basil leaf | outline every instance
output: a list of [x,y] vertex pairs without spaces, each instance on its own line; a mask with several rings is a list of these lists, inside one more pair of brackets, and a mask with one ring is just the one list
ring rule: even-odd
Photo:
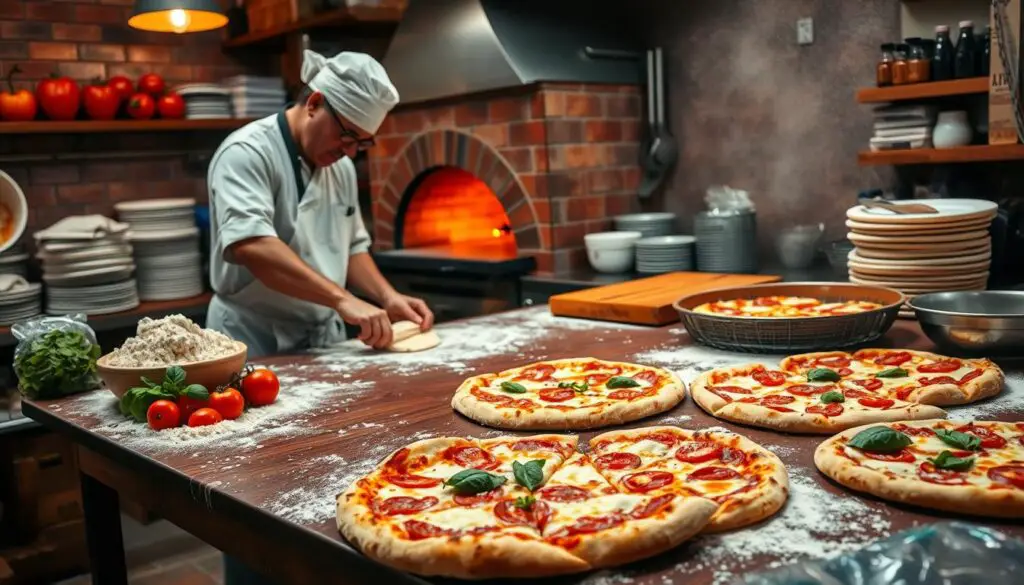
[[506,482],[505,476],[495,475],[481,470],[471,469],[467,469],[457,473],[447,480],[445,484],[452,488],[458,493],[464,495],[470,495],[489,491],[501,486]]
[[581,393],[585,392],[589,389],[589,385],[585,382],[560,382],[558,385],[559,388],[570,388],[577,392]]
[[894,452],[912,444],[912,439],[905,434],[885,426],[874,426],[859,432],[850,439],[848,443],[851,447],[867,451],[880,452]]
[[535,496],[530,495],[523,497],[517,497],[514,503],[513,502],[514,507],[525,510],[529,510],[536,501]]
[[156,383],[144,376],[140,379],[146,388],[161,388],[161,385]]
[[833,390],[825,393],[820,396],[821,402],[826,403],[840,403],[845,402],[845,397],[842,392]]
[[936,429],[935,434],[944,442],[960,449],[974,451],[980,449],[981,440],[979,437],[965,433],[943,429]]
[[198,400],[209,400],[209,391],[203,386],[199,384],[191,384],[182,390],[181,394],[190,398]]
[[639,387],[640,383],[630,377],[614,376],[606,381],[606,387],[610,389]]
[[500,384],[501,390],[508,393],[521,394],[527,392],[527,389],[522,385],[518,383],[514,382],[505,381]]
[[897,367],[893,367],[881,371],[876,373],[874,377],[883,378],[888,378],[907,377],[908,375],[907,370]]
[[955,457],[949,450],[944,450],[936,457],[928,459],[937,468],[958,471],[966,471],[974,464],[975,457]]
[[545,463],[544,459],[530,460],[525,464],[521,464],[517,461],[513,461],[512,467],[514,476],[517,482],[528,489],[532,492],[540,485],[543,480],[543,468]]
[[837,372],[831,369],[818,367],[810,369],[807,373],[807,378],[809,382],[838,382],[841,378]]
[[167,368],[162,384],[163,387],[172,391],[180,388],[185,383],[186,373],[180,366],[175,365]]

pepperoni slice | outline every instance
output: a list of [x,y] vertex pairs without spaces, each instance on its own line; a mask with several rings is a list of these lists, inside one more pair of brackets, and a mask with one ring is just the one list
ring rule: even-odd
[[417,520],[406,520],[403,524],[408,540],[420,540],[434,537],[447,536],[453,534],[453,531],[442,528],[433,524]]
[[626,389],[619,389],[608,394],[608,397],[617,400],[632,400],[644,396],[644,392],[636,390]]
[[966,374],[960,379],[959,384],[963,384],[980,376],[983,374],[983,370],[979,369],[975,369]]
[[622,479],[622,483],[632,492],[647,492],[667,486],[674,482],[674,478],[673,474],[662,471],[647,471],[628,475]]
[[871,378],[869,379],[856,379],[849,381],[863,388],[868,391],[874,391],[882,388],[884,384],[883,381],[877,378]]
[[413,514],[427,509],[437,504],[439,500],[436,497],[430,496],[419,498],[400,496],[398,497],[392,497],[375,503],[374,507],[378,513],[389,516]]
[[703,441],[687,441],[682,443],[674,456],[680,461],[688,463],[702,463],[720,458],[723,448],[716,443]]
[[499,395],[484,391],[474,387],[469,391],[473,396],[485,402],[501,404],[505,404],[514,401],[510,396],[503,395]]
[[760,404],[767,406],[781,406],[795,402],[796,398],[790,395],[772,395],[764,397],[760,400]]
[[539,396],[541,400],[552,402],[563,402],[572,399],[576,394],[575,390],[568,388],[544,388],[539,391]]
[[942,485],[965,485],[968,483],[965,474],[956,471],[936,468],[930,461],[926,461],[919,466],[917,473],[919,478],[930,483]]
[[939,384],[951,384],[956,385],[958,381],[949,376],[939,376],[937,377],[923,377],[918,379],[918,384],[922,387]]
[[534,439],[519,440],[511,446],[511,449],[517,451],[548,451],[559,452],[563,450],[563,445],[561,445],[555,441]]
[[746,461],[746,455],[742,450],[735,448],[727,447],[722,450],[721,458],[719,458],[721,462],[726,464],[741,465]]
[[718,392],[723,392],[735,394],[741,394],[748,395],[753,392],[749,389],[737,386],[714,386],[710,390]]
[[534,520],[533,516],[529,511],[515,506],[515,501],[506,499],[495,505],[494,510],[494,514],[503,522],[514,525],[519,525],[532,526]]
[[827,357],[816,360],[817,365],[833,369],[846,368],[851,364],[851,360],[845,356],[835,356],[833,357]]
[[771,297],[758,297],[754,299],[753,304],[757,306],[766,306],[764,307],[772,306],[776,306],[780,304],[779,301]]
[[672,434],[663,432],[654,432],[638,437],[637,440],[650,440],[664,444],[669,447],[674,447],[676,443],[680,441],[678,437]]
[[497,489],[473,495],[457,495],[454,497],[454,501],[457,505],[469,507],[492,501],[500,495],[501,491],[500,489]]
[[539,530],[543,531],[552,514],[551,508],[544,501],[535,501],[531,507],[535,524]]
[[620,525],[625,521],[625,517],[621,515],[606,515],[597,517],[591,516],[585,516],[580,518],[572,525],[564,529],[567,535],[573,535],[594,533]]
[[959,369],[962,365],[960,360],[952,359],[945,359],[917,366],[918,371],[925,373],[950,373]]
[[862,390],[851,388],[843,388],[842,392],[845,398],[871,398],[875,396],[874,394]]
[[602,384],[612,377],[612,374],[600,373],[598,374],[591,374],[586,377],[586,383],[590,386],[597,386]]
[[547,500],[563,503],[584,501],[591,497],[591,493],[582,488],[573,486],[559,485],[544,488],[537,493],[542,497]]
[[595,465],[601,468],[611,470],[616,470],[633,469],[639,467],[641,463],[641,458],[635,454],[623,452],[604,454],[594,460]]
[[894,400],[882,398],[859,398],[858,401],[861,405],[871,408],[887,409],[891,407],[895,404]]
[[987,473],[988,477],[994,482],[1001,484],[1011,486],[1020,489],[1024,489],[1024,465],[1003,465],[990,468]]
[[385,471],[390,472],[404,473],[407,469],[407,462],[410,451],[408,448],[403,448],[399,450],[385,463],[384,467]]
[[934,435],[934,431],[926,427],[921,427],[911,426],[901,423],[897,423],[890,426],[892,429],[908,435],[917,436],[925,436],[925,437]]
[[549,381],[557,369],[553,366],[548,364],[540,364],[528,368],[520,372],[517,377],[519,379],[531,380],[537,382]]
[[782,372],[769,370],[760,370],[753,373],[752,378],[759,383],[765,386],[779,386],[785,383],[787,377]]
[[491,470],[497,467],[499,463],[490,453],[478,447],[472,446],[455,446],[445,449],[442,453],[442,458],[449,461],[453,461],[463,467],[485,470]]
[[687,479],[697,481],[718,481],[735,479],[741,477],[737,471],[724,467],[709,466],[698,469],[688,475]]
[[865,451],[862,453],[869,458],[886,462],[897,462],[912,463],[916,462],[916,457],[912,452],[904,448],[899,451],[888,453],[880,453]]
[[652,498],[647,502],[639,505],[629,512],[630,516],[635,519],[641,519],[653,516],[665,508],[671,503],[675,496],[671,494],[666,494]]
[[828,417],[833,417],[841,415],[845,409],[841,403],[828,403],[830,404],[818,405],[813,405],[806,408],[805,411],[809,413],[822,415]]
[[764,407],[775,411],[782,412],[796,412],[792,409],[784,406],[766,406]]
[[837,374],[842,377],[845,377],[850,375],[853,374],[853,370],[849,368],[840,368],[837,370]]
[[741,398],[735,402],[742,403],[746,403],[755,404],[759,402],[759,399],[755,397],[752,396],[750,397]]
[[1006,439],[988,428],[970,424],[955,429],[960,432],[972,434],[982,440],[980,446],[987,449],[998,448],[1004,447],[1007,443]]
[[808,384],[798,384],[785,387],[785,391],[801,396],[811,396],[827,392],[835,389],[835,385],[828,385],[816,386]]
[[645,370],[638,373],[633,376],[634,380],[645,382],[653,385],[660,377],[658,373],[652,370]]
[[428,477],[410,474],[388,474],[384,476],[388,482],[401,487],[416,489],[433,487],[441,484],[443,480]]
[[898,366],[908,361],[912,360],[912,355],[908,352],[889,352],[881,355],[874,360],[877,365]]

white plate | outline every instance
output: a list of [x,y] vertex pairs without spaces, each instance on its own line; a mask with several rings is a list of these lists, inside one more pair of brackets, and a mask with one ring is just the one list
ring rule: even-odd
[[45,263],[43,267],[44,269],[44,274],[55,275],[64,275],[97,269],[119,267],[130,267],[133,263],[132,257],[122,257],[120,258],[83,261],[65,264],[57,264]]
[[847,235],[848,239],[858,245],[863,243],[872,244],[912,244],[916,243],[925,244],[957,242],[990,237],[987,229],[958,233],[943,233],[939,234],[906,236],[893,234],[889,235],[875,235],[850,232]]
[[94,309],[89,309],[78,311],[69,310],[65,311],[58,310],[47,307],[46,312],[49,314],[64,314],[74,312],[81,312],[91,316],[96,315],[103,315],[131,310],[139,306],[140,301],[137,299],[117,305],[114,305],[102,308]]
[[911,203],[928,205],[938,210],[938,213],[915,214],[898,214],[884,209],[874,208],[867,208],[860,204],[847,210],[847,217],[852,220],[870,223],[897,224],[919,224],[948,223],[952,220],[968,220],[994,216],[998,208],[996,203],[984,200],[974,199],[916,199],[904,201],[894,201],[893,204]]
[[121,245],[117,246],[100,246],[79,251],[57,252],[39,252],[36,257],[46,263],[65,264],[71,262],[99,259],[116,258],[125,257],[130,258],[132,254],[132,247],[129,245]]
[[960,274],[988,270],[991,264],[990,259],[977,262],[963,263],[958,265],[934,266],[927,265],[910,267],[899,265],[893,266],[889,265],[867,264],[849,260],[848,265],[852,271],[862,274],[896,276],[904,276],[908,278],[922,276],[935,276]]
[[857,247],[854,251],[859,257],[869,260],[898,260],[939,259],[948,259],[960,256],[973,256],[978,254],[991,253],[991,242],[986,242],[981,245],[956,251],[952,253],[948,250],[940,249],[885,250]]
[[962,221],[956,221],[948,223],[923,224],[917,225],[891,224],[874,224],[849,220],[844,223],[852,232],[859,233],[882,235],[892,234],[897,235],[927,235],[940,232],[949,233],[954,233],[984,229],[988,229],[992,222],[991,217],[980,220]]
[[16,254],[17,255],[4,256],[0,257],[0,265],[11,265],[16,264],[27,261],[29,258],[29,254],[26,253]]
[[192,238],[197,238],[200,230],[196,227],[190,227],[192,228],[169,231],[155,231],[151,232],[145,231],[132,231],[128,232],[128,239],[133,242],[158,242],[187,239]]
[[134,264],[126,267],[115,267],[90,270],[59,275],[44,275],[43,279],[47,284],[59,286],[82,286],[107,284],[129,279],[134,269]]
[[156,211],[186,209],[190,211],[195,207],[197,201],[193,198],[168,198],[164,199],[154,199],[127,201],[115,204],[114,209],[119,212]]
[[977,253],[946,255],[934,258],[879,258],[865,257],[857,248],[848,253],[848,261],[874,266],[885,267],[918,268],[935,268],[954,267],[966,263],[975,263],[991,259],[991,251],[986,249]]
[[929,243],[857,242],[856,249],[861,250],[906,251],[926,251],[954,253],[973,249],[991,245],[990,238],[986,235],[985,237],[971,240],[948,242]]
[[688,247],[696,242],[696,237],[687,235],[667,235],[641,239],[636,242],[636,246],[642,248],[683,248]]
[[920,285],[927,286],[958,283],[966,281],[972,282],[987,278],[990,273],[987,269],[976,270],[972,272],[962,272],[958,274],[934,275],[907,274],[895,275],[879,275],[862,273],[852,265],[849,269],[849,274],[865,280],[896,282],[908,285]]

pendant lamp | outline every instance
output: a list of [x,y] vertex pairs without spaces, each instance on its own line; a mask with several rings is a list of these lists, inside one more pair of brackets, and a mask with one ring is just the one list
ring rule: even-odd
[[129,26],[136,29],[159,32],[188,33],[206,31],[219,28],[227,24],[229,18],[221,12],[217,0],[136,0],[134,10],[128,21]]

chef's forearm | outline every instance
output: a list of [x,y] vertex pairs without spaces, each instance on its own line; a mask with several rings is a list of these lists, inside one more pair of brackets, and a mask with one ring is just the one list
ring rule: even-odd
[[350,256],[347,274],[347,281],[350,287],[362,291],[372,299],[379,303],[387,296],[396,292],[379,270],[369,253],[360,253]]
[[306,264],[291,248],[278,238],[272,237],[259,237],[237,243],[231,247],[232,260],[248,269],[259,281],[270,289],[288,296],[335,309],[342,300],[351,297],[350,293]]

